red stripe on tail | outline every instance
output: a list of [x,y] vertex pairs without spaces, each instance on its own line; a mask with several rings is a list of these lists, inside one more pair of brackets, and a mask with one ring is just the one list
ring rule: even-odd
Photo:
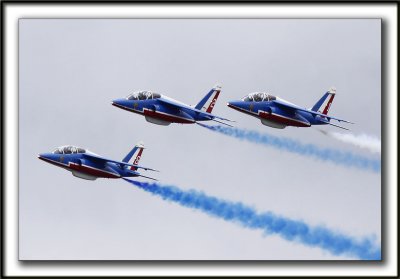
[[323,114],[327,115],[329,111],[330,107],[335,95],[333,93],[330,97],[330,98],[322,113]]
[[[140,161],[141,155],[143,151],[143,148],[140,148],[138,154],[132,164],[134,165],[138,165],[139,161]],[[131,169],[132,170],[136,171],[137,169],[136,167],[132,166]]]
[[218,97],[220,93],[220,91],[217,91],[212,101],[206,111],[207,113],[211,113],[213,109]]

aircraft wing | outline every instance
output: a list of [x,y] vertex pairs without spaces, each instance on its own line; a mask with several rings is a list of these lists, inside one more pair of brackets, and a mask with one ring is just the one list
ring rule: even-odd
[[128,166],[142,169],[147,170],[159,172],[159,171],[154,169],[141,166],[137,165],[133,165],[128,163],[107,159],[97,156],[93,154],[87,153],[83,153],[82,155],[86,158],[93,161],[105,164],[108,162],[118,164],[122,167],[123,166]]
[[205,116],[211,120],[212,120],[215,118],[222,120],[232,122],[236,122],[232,120],[231,120],[209,113],[206,112],[183,104],[176,103],[167,99],[163,98],[159,98],[158,101],[160,101],[162,103],[175,108],[178,109],[184,108],[187,109],[194,111],[202,115],[203,116]]
[[274,103],[283,108],[291,110],[296,110],[305,112],[309,113],[313,115],[317,115],[328,119],[328,121],[331,119],[341,122],[343,122],[353,124],[352,122],[345,120],[337,118],[327,115],[321,113],[306,109],[293,105],[277,100],[273,100],[273,104]]
[[162,103],[166,105],[175,108],[173,109],[178,109],[185,108],[192,109],[192,107],[179,103],[177,103],[165,98],[158,98],[157,100]]

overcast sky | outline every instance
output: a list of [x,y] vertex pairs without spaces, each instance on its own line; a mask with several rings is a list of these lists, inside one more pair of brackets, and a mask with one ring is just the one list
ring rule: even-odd
[[[222,91],[213,113],[237,121],[236,126],[359,154],[377,159],[378,155],[327,137],[312,128],[288,128],[281,130],[263,126],[257,119],[228,108],[225,103],[255,91],[266,91],[303,107],[311,107],[332,85],[338,89],[329,113],[337,117],[356,122],[351,127],[354,134],[364,133],[380,138],[381,130],[381,21],[377,19],[336,20],[244,20],[169,19],[165,20],[82,20],[20,19],[19,24],[19,244],[20,259],[127,259],[222,259],[349,259],[335,256],[319,248],[312,248],[255,230],[251,230],[163,200],[141,190],[122,180],[100,179],[89,181],[74,177],[71,173],[36,159],[38,153],[49,152],[64,144],[77,145],[114,160],[121,160],[139,140],[144,141],[146,147],[140,164],[162,171],[158,173],[144,173],[158,178],[162,183],[176,185],[183,189],[197,189],[210,195],[253,206],[261,212],[269,210],[277,214],[306,222],[311,225],[324,225],[332,230],[356,237],[375,235],[379,243],[381,235],[381,174],[342,166],[242,141],[209,131],[197,125],[172,124],[166,127],[150,124],[142,117],[112,106],[111,101],[142,89],[152,90],[189,104],[195,104],[217,83],[222,84]],[[334,127],[323,127],[328,131],[344,132]]]

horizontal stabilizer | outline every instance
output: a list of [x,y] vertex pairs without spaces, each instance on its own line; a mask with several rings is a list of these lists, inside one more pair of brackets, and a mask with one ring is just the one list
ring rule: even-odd
[[322,121],[322,120],[320,121],[329,125],[333,126],[346,130],[350,131],[350,129],[344,127],[334,124],[331,123],[327,121]]
[[[145,176],[141,175],[138,175],[138,176],[150,179],[155,181],[159,181],[157,179]],[[123,178],[124,180],[129,181],[135,181],[130,179],[125,178]]]
[[339,122],[343,122],[351,124],[355,124],[355,123],[345,120],[344,120],[339,119],[331,118]]
[[157,181],[159,180],[151,177],[150,177],[142,175],[139,175],[137,176],[149,179],[156,181]]
[[217,119],[212,119],[212,121],[214,121],[218,123],[223,124],[230,127],[235,127],[231,125],[223,122],[221,121],[215,120]]

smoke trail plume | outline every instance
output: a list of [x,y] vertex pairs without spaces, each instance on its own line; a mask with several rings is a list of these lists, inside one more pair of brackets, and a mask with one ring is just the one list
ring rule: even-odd
[[200,123],[197,124],[210,130],[216,132],[229,136],[255,143],[273,147],[290,152],[323,160],[332,162],[336,164],[354,167],[366,170],[371,170],[375,172],[380,172],[381,168],[381,164],[380,160],[369,159],[369,158],[351,153],[328,148],[321,148],[313,144],[305,144],[298,141],[283,137],[279,137],[264,133],[262,134],[256,131],[244,130],[243,129],[220,126],[211,126]]
[[365,134],[355,135],[348,133],[328,132],[320,130],[319,131],[326,135],[334,138],[339,140],[343,142],[352,144],[361,148],[367,149],[372,152],[375,153],[381,153],[381,141],[379,138]]
[[239,224],[244,227],[252,229],[259,229],[269,234],[277,234],[287,240],[299,242],[305,245],[322,248],[330,252],[335,255],[344,255],[353,256],[365,260],[381,260],[381,250],[373,244],[372,240],[366,238],[358,241],[348,236],[331,231],[323,227],[312,227],[301,221],[292,220],[284,217],[278,216],[270,212],[259,213],[254,209],[239,202],[232,202],[210,196],[194,190],[184,191],[174,186],[128,180],[124,179],[128,182],[154,195],[159,196],[165,200],[171,201],[186,207],[196,209],[215,217],[219,218]]

